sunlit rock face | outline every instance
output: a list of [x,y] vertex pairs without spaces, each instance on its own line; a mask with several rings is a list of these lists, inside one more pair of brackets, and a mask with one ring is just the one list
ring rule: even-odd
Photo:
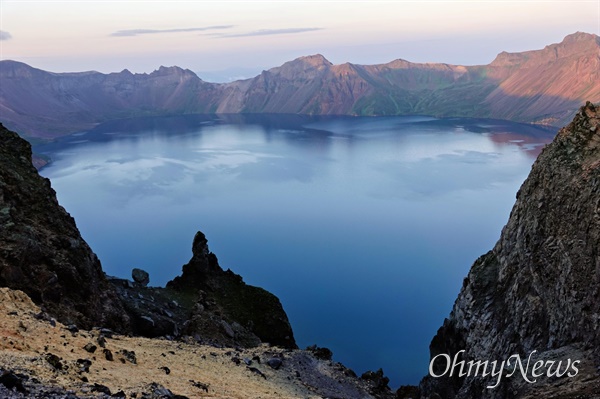
[[562,126],[570,121],[580,104],[585,100],[600,101],[600,38],[596,35],[578,32],[568,36],[560,43],[552,44],[543,49],[517,53],[502,52],[488,65],[468,66],[433,63],[414,63],[400,59],[379,65],[333,64],[320,54],[301,57],[265,71],[253,78],[222,84],[204,82],[191,71],[175,67],[162,67],[149,74],[133,74],[127,70],[109,74],[94,72],[70,73],[50,73],[16,61],[0,61],[0,115],[5,125],[29,137],[49,138],[88,129],[96,124],[111,120],[142,116],[220,113],[276,113],[334,115],[428,115],[438,117],[481,117]]

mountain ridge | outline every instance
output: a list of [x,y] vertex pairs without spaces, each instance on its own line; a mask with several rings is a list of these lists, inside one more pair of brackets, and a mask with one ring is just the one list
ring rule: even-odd
[[562,42],[549,45],[543,49],[514,53],[502,52],[488,65],[465,66],[440,63],[414,63],[398,58],[385,64],[363,65],[348,63],[334,65],[321,54],[304,56],[265,71],[252,78],[226,83],[207,83],[190,70],[174,66],[160,68],[148,74],[132,73],[128,70],[107,74],[97,72],[61,73],[47,72],[16,61],[0,61],[0,118],[6,126],[27,136],[47,139],[87,129],[105,121],[131,117],[185,114],[228,113],[288,113],[342,115],[404,115],[417,114],[438,117],[481,117],[560,126],[569,123],[580,104],[588,100],[595,102],[600,101],[600,39],[597,35],[579,32],[564,37]]

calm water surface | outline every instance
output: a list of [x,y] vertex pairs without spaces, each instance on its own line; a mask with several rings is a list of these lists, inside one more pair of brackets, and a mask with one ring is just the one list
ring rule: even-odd
[[429,342],[449,312],[472,262],[493,246],[507,220],[515,195],[543,144],[549,142],[556,131],[499,121],[418,117],[351,118],[278,115],[213,115],[133,119],[108,123],[35,150],[50,156],[55,161],[41,172],[50,178],[62,205],[74,216],[83,236],[98,255],[107,274],[128,278],[134,266],[150,271],[151,285],[163,285],[181,272],[181,266],[191,258],[191,240],[198,229],[205,233],[222,266],[242,275],[247,283],[267,288],[282,300],[301,348],[314,343],[333,349],[334,357],[359,373],[382,367],[394,386],[416,382],[427,373]]

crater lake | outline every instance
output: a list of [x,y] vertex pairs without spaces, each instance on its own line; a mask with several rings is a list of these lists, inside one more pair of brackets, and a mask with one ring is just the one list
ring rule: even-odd
[[392,387],[416,383],[428,373],[429,342],[449,312],[473,261],[492,248],[508,218],[516,193],[544,144],[550,142],[557,129],[493,120],[471,119],[439,119],[428,117],[319,117],[295,115],[191,115],[129,119],[105,123],[33,149],[53,161],[40,172],[51,180],[60,202],[75,219],[84,238],[98,255],[107,274],[130,279],[132,267],[150,272],[150,285],[161,286],[181,272],[181,266],[190,259],[192,239],[197,230],[204,232],[222,267],[240,274],[247,283],[265,288],[280,298],[301,348],[314,344],[332,349],[335,358],[359,374],[382,367]]

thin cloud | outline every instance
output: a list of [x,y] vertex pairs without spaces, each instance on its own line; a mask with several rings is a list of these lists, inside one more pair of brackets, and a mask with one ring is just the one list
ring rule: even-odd
[[0,40],[8,40],[12,38],[12,36],[9,32],[0,30]]
[[263,29],[255,31],[245,33],[235,34],[218,34],[220,33],[210,34],[215,38],[226,38],[243,37],[262,36],[275,35],[292,34],[308,32],[321,30],[324,28],[285,28],[283,29]]
[[229,29],[235,26],[233,25],[220,25],[216,26],[199,27],[189,28],[185,28],[163,29],[137,29],[121,30],[111,33],[110,36],[117,37],[128,37],[149,34],[175,33],[188,32],[193,32],[213,30],[220,30]]

